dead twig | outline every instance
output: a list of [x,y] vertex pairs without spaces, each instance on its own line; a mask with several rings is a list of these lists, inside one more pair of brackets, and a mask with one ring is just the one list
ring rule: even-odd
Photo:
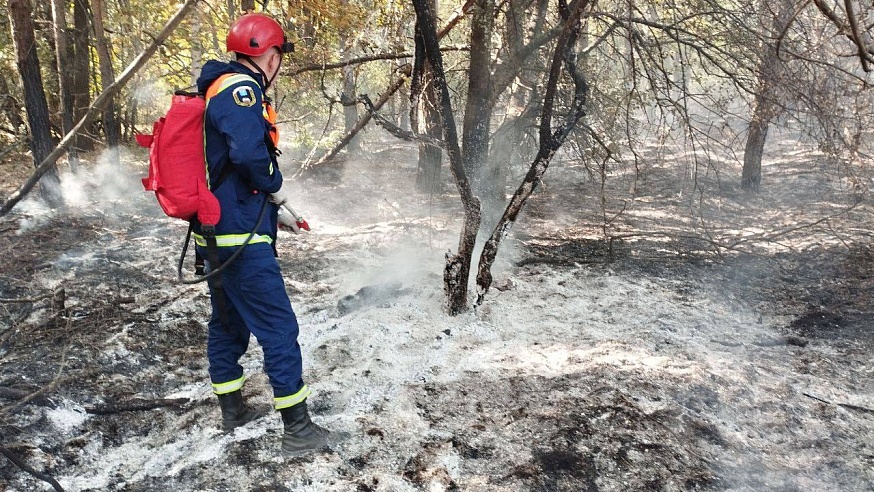
[[28,465],[8,449],[4,447],[0,446],[0,453],[21,469],[31,475],[39,479],[48,483],[53,487],[55,491],[63,492],[64,490],[62,487],[54,478],[47,474],[36,470]]
[[[9,415],[13,410],[30,401],[40,397],[46,393],[55,389],[62,383],[62,375],[66,365],[66,354],[68,346],[65,345],[61,353],[60,363],[56,375],[50,383],[44,387],[31,393],[5,408],[0,411],[0,415]],[[71,319],[67,319],[67,330],[69,331],[71,323]]]
[[864,407],[856,405],[844,403],[836,403],[828,401],[808,393],[802,391],[802,395],[818,401],[822,403],[830,405],[834,405],[852,410],[858,411],[863,413],[874,414],[874,409],[871,409]]
[[103,405],[90,406],[85,408],[86,413],[96,415],[109,415],[126,412],[139,411],[144,411],[166,407],[178,407],[191,401],[186,398],[177,398],[175,399],[156,399],[152,400],[138,399]]
[[[22,389],[0,386],[0,399],[13,400],[23,399],[29,396],[31,392]],[[56,406],[52,401],[47,398],[36,398],[31,400],[34,404],[51,408],[55,408]]]
[[26,298],[0,298],[0,303],[8,303],[12,304],[21,303],[34,303],[45,299],[52,298],[53,294],[44,294],[39,296]]

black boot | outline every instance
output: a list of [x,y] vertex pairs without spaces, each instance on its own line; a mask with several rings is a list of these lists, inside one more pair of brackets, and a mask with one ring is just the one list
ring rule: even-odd
[[266,412],[255,408],[245,403],[240,390],[224,394],[219,394],[218,396],[222,414],[222,426],[225,431],[231,431],[243,425],[248,422],[255,420],[266,414]]
[[280,410],[284,426],[284,432],[282,442],[282,450],[285,455],[291,457],[302,456],[311,452],[327,449],[329,445],[328,441],[331,433],[311,421],[307,409],[306,400],[293,406]]

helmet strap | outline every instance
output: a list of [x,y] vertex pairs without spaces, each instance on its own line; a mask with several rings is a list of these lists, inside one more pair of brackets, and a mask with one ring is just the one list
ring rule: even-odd
[[[264,83],[263,91],[267,91],[271,85],[276,76],[268,78],[265,72],[250,56],[243,54],[238,54],[238,59],[243,59],[247,60],[249,65],[255,68],[260,74]],[[275,73],[278,75],[279,70]]]

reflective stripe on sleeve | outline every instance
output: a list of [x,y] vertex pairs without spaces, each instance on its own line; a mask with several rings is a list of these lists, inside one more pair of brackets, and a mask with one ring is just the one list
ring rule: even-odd
[[235,74],[222,79],[220,84],[215,92],[211,94],[208,92],[206,96],[208,99],[214,96],[228,88],[238,83],[249,82],[254,84],[260,88],[255,80],[251,77],[247,75],[243,74]]
[[[234,234],[216,235],[216,243],[218,247],[229,247],[240,246],[244,244],[249,236],[248,232],[243,234]],[[248,244],[266,243],[270,244],[274,241],[270,236],[254,234]],[[195,239],[196,244],[199,246],[206,247],[207,243],[205,239],[202,235],[195,233],[191,234]]]
[[230,393],[241,389],[244,384],[245,380],[245,376],[243,376],[233,381],[222,383],[212,383],[214,393],[218,395]]
[[302,389],[295,394],[287,396],[274,398],[275,408],[277,410],[294,406],[304,401],[311,393],[310,389],[305,384]]

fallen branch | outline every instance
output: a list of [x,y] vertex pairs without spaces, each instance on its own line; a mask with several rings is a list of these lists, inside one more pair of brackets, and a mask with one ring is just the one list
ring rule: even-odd
[[64,490],[62,487],[54,478],[47,474],[36,470],[25,463],[8,449],[4,447],[0,446],[0,453],[10,460],[14,464],[27,473],[39,479],[48,483],[53,487],[55,491],[63,492]]
[[151,400],[137,399],[115,403],[85,407],[86,413],[96,415],[109,415],[126,412],[154,410],[152,409],[167,407],[177,407],[191,402],[186,398],[177,398],[175,399],[157,399]]
[[822,403],[830,405],[834,405],[852,410],[870,414],[874,414],[874,409],[871,409],[851,404],[843,403],[836,403],[828,401],[808,393],[802,391],[802,395],[818,401]]
[[27,298],[0,298],[0,303],[8,303],[12,304],[19,303],[34,303],[45,299],[52,298],[54,294],[44,294],[39,296]]
[[72,145],[76,135],[96,117],[111,99],[136,73],[148,60],[166,40],[198,0],[187,0],[171,18],[158,35],[154,37],[152,43],[132,61],[121,75],[101,92],[92,103],[77,125],[69,131],[55,148],[40,164],[28,180],[17,190],[10,195],[0,209],[0,218],[6,214],[34,188],[43,174],[53,167],[62,154]]
[[[33,392],[16,388],[0,386],[0,399],[11,400],[18,400],[26,398]],[[51,408],[56,408],[57,406],[50,399],[43,397],[38,397],[31,400],[34,404]]]

